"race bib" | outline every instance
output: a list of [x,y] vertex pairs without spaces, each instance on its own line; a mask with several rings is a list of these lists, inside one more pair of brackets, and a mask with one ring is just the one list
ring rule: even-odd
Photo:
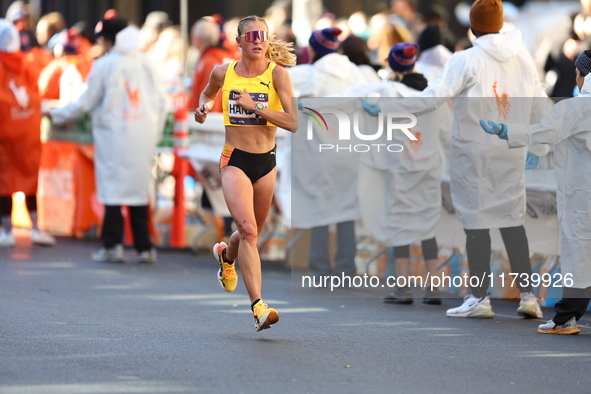
[[[228,110],[229,122],[233,125],[261,125],[266,126],[267,122],[264,118],[260,117],[257,118],[254,112],[246,110],[236,105],[236,99],[238,95],[234,91],[229,91]],[[268,93],[249,93],[252,99],[256,103],[262,103],[265,108],[268,108]]]

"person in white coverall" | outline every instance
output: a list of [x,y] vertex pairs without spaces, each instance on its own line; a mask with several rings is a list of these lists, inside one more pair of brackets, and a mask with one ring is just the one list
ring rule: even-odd
[[[417,125],[410,130],[417,140],[409,140],[404,133],[393,133],[391,142],[385,138],[374,143],[395,144],[405,147],[400,154],[373,151],[361,155],[359,175],[359,205],[364,226],[381,244],[394,247],[394,257],[397,277],[409,278],[410,252],[410,244],[421,242],[425,265],[431,276],[436,274],[438,248],[435,236],[435,226],[440,217],[441,205],[441,189],[439,148],[438,144],[441,125],[441,110],[426,113],[418,117]],[[427,88],[428,80],[415,69],[418,52],[418,45],[411,43],[400,43],[392,46],[387,60],[394,74],[391,80],[350,88],[345,93],[345,97],[367,97],[375,93],[387,97],[406,97],[411,96]],[[390,295],[384,298],[384,303],[409,304],[413,302],[411,285],[407,282],[402,284]],[[423,302],[429,304],[438,305],[442,302],[437,288],[431,289],[428,285]],[[367,129],[373,130],[375,126],[367,125]]]
[[[455,118],[452,133],[450,186],[452,200],[462,222],[466,235],[466,249],[471,279],[471,293],[466,296],[461,306],[447,310],[447,316],[490,318],[494,316],[488,295],[491,249],[489,228],[499,228],[504,242],[513,272],[530,279],[532,273],[529,256],[529,248],[524,226],[526,210],[524,168],[527,150],[523,148],[511,150],[501,141],[491,139],[482,133],[478,121],[487,113],[516,122],[529,123],[542,119],[544,108],[540,100],[533,100],[532,97],[544,97],[534,62],[521,41],[521,33],[518,29],[499,33],[504,24],[501,0],[477,0],[471,7],[470,18],[472,31],[477,38],[472,48],[455,53],[445,64],[442,72],[433,83],[416,97],[401,101],[384,101],[379,104],[363,103],[367,111],[377,116],[378,112],[405,112],[416,114],[437,108],[452,98]],[[530,281],[517,280],[522,299],[517,312],[524,317],[543,318],[538,301],[532,293]],[[510,101],[512,97],[529,99]]]
[[142,262],[155,262],[156,254],[151,242],[148,229],[148,203],[153,155],[164,127],[166,98],[162,84],[156,70],[147,57],[140,52],[140,30],[133,26],[128,26],[122,18],[99,21],[95,33],[98,42],[105,47],[107,54],[96,60],[88,77],[88,87],[77,102],[50,111],[52,122],[61,123],[76,119],[85,112],[92,112],[92,127],[95,151],[95,169],[98,200],[105,205],[105,211],[101,239],[104,246],[92,256],[95,261],[124,261],[123,242],[123,219],[120,206],[127,205],[129,209],[135,248]]
[[490,134],[498,134],[501,139],[507,140],[510,148],[516,148],[538,144],[554,144],[554,165],[557,181],[557,210],[560,227],[560,249],[563,298],[554,306],[556,313],[553,319],[538,327],[539,333],[554,334],[578,334],[579,330],[576,323],[584,314],[591,299],[591,49],[580,54],[576,61],[576,83],[582,94],[580,97],[560,101],[554,107],[539,123],[531,125],[517,124],[498,124],[492,121],[486,123],[481,119],[481,127]]
[[445,63],[448,61],[452,54],[443,44],[443,39],[440,26],[435,24],[426,27],[420,35],[417,42],[420,52],[416,65],[418,72],[424,75],[431,84],[441,72]]
[[[337,94],[342,94],[348,88],[370,82],[360,68],[350,61],[348,57],[336,52],[339,46],[338,35],[342,32],[337,28],[328,28],[314,31],[309,40],[309,51],[312,64],[306,65],[300,65],[288,69],[292,82],[294,94],[300,97],[324,97]],[[342,216],[348,216],[348,220],[337,222],[337,250],[334,261],[335,266],[334,273],[352,276],[356,274],[355,258],[357,250],[356,246],[354,222],[359,216],[358,211],[349,213],[338,212]],[[329,248],[329,230],[328,225],[335,222],[318,217],[313,220],[323,223],[312,227],[309,260],[309,267],[314,275],[329,275],[333,273],[330,263]],[[320,168],[315,176],[315,182],[323,183],[323,177],[329,176],[327,172]],[[340,199],[346,199],[350,194],[336,189],[334,195]],[[315,206],[332,204],[322,195],[322,204],[310,203]],[[336,187],[346,188],[350,185],[344,185],[337,182],[330,182]],[[355,200],[350,206],[356,206]],[[297,177],[296,173],[291,177]]]
[[[453,54],[443,45],[444,39],[442,34],[441,27],[437,24],[431,24],[426,27],[420,35],[417,42],[419,49],[419,55],[416,64],[417,71],[425,76],[429,84],[433,83],[442,71],[445,64]],[[451,145],[451,133],[440,133],[440,151],[441,167],[444,174],[449,174],[449,160]],[[447,109],[441,109],[440,117],[445,124],[453,122],[453,115],[448,106],[442,106]]]

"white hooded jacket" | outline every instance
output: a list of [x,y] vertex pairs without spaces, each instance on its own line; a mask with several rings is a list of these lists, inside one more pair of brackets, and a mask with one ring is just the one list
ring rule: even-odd
[[20,41],[19,34],[15,27],[13,23],[5,19],[0,18],[0,52],[14,53],[20,49]]
[[541,119],[545,111],[544,101],[533,97],[544,97],[534,62],[522,43],[520,30],[513,30],[502,33],[485,35],[476,39],[472,48],[454,53],[444,66],[443,70],[428,88],[413,98],[403,101],[385,101],[380,104],[381,112],[406,112],[417,114],[434,109],[452,98],[455,118],[452,133],[452,142],[450,164],[450,183],[452,200],[465,229],[481,229],[512,227],[524,225],[526,208],[524,170],[526,149],[509,149],[503,140],[489,138],[483,134],[478,122],[481,118],[504,123],[510,122],[530,124]]
[[421,53],[416,63],[416,67],[419,73],[423,74],[427,79],[429,83],[432,83],[441,72],[445,63],[451,58],[452,54],[447,48],[442,45],[438,45],[421,52]]
[[[410,130],[418,140],[412,141],[402,133],[393,133],[392,140],[387,140],[384,132],[381,139],[371,142],[378,144],[397,144],[405,148],[402,152],[393,154],[383,150],[379,152],[375,150],[362,154],[360,158],[358,196],[361,215],[364,226],[374,238],[386,246],[402,246],[435,237],[435,227],[440,217],[441,207],[441,188],[439,146],[438,145],[443,116],[439,110],[424,114],[418,117],[417,125]],[[418,91],[398,82],[383,81],[383,82],[355,87],[346,91],[345,97],[367,97],[376,93],[383,97],[397,97],[402,98],[415,95]],[[363,123],[368,130],[377,130],[377,118],[371,117],[363,111],[358,112],[365,114]]]
[[[289,149],[291,149],[291,197],[292,214],[291,225],[295,228],[309,228],[359,219],[357,195],[357,177],[359,154],[348,154],[318,153],[318,145],[319,139],[330,144],[330,137],[325,133],[318,133],[313,140],[307,140],[305,131],[289,134]],[[364,74],[357,65],[351,62],[347,56],[336,53],[332,53],[324,56],[311,65],[299,65],[288,69],[295,95],[301,97],[316,97],[303,105],[318,108],[340,101],[332,99],[321,99],[328,96],[342,95],[348,88],[368,83]],[[307,117],[300,112],[300,129],[307,125]],[[336,119],[328,115],[329,124]]]
[[[591,73],[585,79],[582,96],[558,102],[552,110],[537,124],[530,125],[516,124],[508,124],[508,141],[511,149],[536,144],[554,144],[554,164],[557,181],[557,210],[560,227],[560,240],[561,272],[564,278],[566,274],[572,274],[573,288],[585,288],[591,286]],[[563,279],[563,287],[567,285]]]
[[140,52],[140,32],[136,27],[130,26],[117,33],[114,47],[107,55],[95,61],[88,77],[88,87],[77,102],[51,111],[52,120],[58,124],[77,118],[84,113],[92,111],[92,127],[95,150],[95,168],[98,198],[101,203],[108,205],[144,205],[148,204],[149,183],[151,176],[151,166],[156,145],[160,139],[164,126],[166,97],[161,81],[149,58]]
[[351,62],[347,56],[336,53],[331,53],[324,56],[311,65],[299,65],[288,69],[292,82],[295,95],[299,97],[324,97],[336,94],[340,94],[352,86],[375,82],[375,80],[369,80],[365,74],[358,66]]

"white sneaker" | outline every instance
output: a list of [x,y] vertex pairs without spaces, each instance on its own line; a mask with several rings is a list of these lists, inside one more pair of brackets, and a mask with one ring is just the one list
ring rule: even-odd
[[42,245],[47,246],[51,246],[55,245],[56,242],[54,237],[48,234],[41,230],[37,229],[32,229],[31,232],[31,242],[34,244]]
[[490,318],[494,317],[494,313],[490,304],[490,299],[488,295],[482,298],[478,298],[470,294],[465,297],[462,305],[458,307],[446,310],[446,315],[450,317],[459,317],[482,318]]
[[153,248],[149,249],[151,250],[144,251],[140,253],[139,254],[139,261],[137,262],[144,263],[153,263],[157,262],[157,257],[156,250]]
[[538,326],[538,332],[545,334],[560,334],[565,335],[578,334],[580,331],[577,326],[575,317],[574,317],[569,320],[563,325],[558,325],[551,320],[545,323]]
[[522,292],[521,295],[521,300],[517,312],[521,316],[528,318],[535,318],[542,319],[543,315],[538,300],[532,292]]
[[96,261],[107,262],[124,262],[124,252],[123,247],[120,243],[112,248],[107,249],[103,247],[96,252],[92,254],[92,260]]
[[0,247],[10,247],[15,246],[16,242],[14,236],[12,232],[8,232],[8,233],[3,230],[0,230]]

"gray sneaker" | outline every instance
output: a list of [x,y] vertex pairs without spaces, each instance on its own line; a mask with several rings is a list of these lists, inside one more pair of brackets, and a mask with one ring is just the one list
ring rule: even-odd
[[464,301],[462,305],[458,307],[449,309],[445,312],[448,317],[482,318],[493,318],[494,316],[490,302],[489,295],[482,298],[478,298],[471,294],[464,297]]
[[532,292],[522,292],[521,295],[521,300],[517,312],[521,316],[528,318],[535,318],[542,319],[543,315],[538,300]]
[[0,247],[12,247],[16,245],[15,236],[11,233],[13,232],[8,232],[8,233],[3,230],[0,230]]
[[32,229],[31,232],[31,243],[46,246],[51,246],[55,245],[56,242],[54,237],[41,230],[37,229]]
[[139,252],[139,257],[138,262],[141,263],[153,263],[157,262],[157,257],[156,250],[153,248],[149,249],[151,250],[144,251],[140,253]]
[[125,262],[124,256],[124,252],[123,247],[120,243],[112,248],[107,248],[103,247],[96,252],[92,254],[92,260],[96,261],[105,262]]
[[562,325],[558,325],[551,320],[545,323],[538,326],[538,332],[545,334],[558,334],[567,335],[578,334],[580,331],[577,326],[575,317],[573,317],[564,324]]

